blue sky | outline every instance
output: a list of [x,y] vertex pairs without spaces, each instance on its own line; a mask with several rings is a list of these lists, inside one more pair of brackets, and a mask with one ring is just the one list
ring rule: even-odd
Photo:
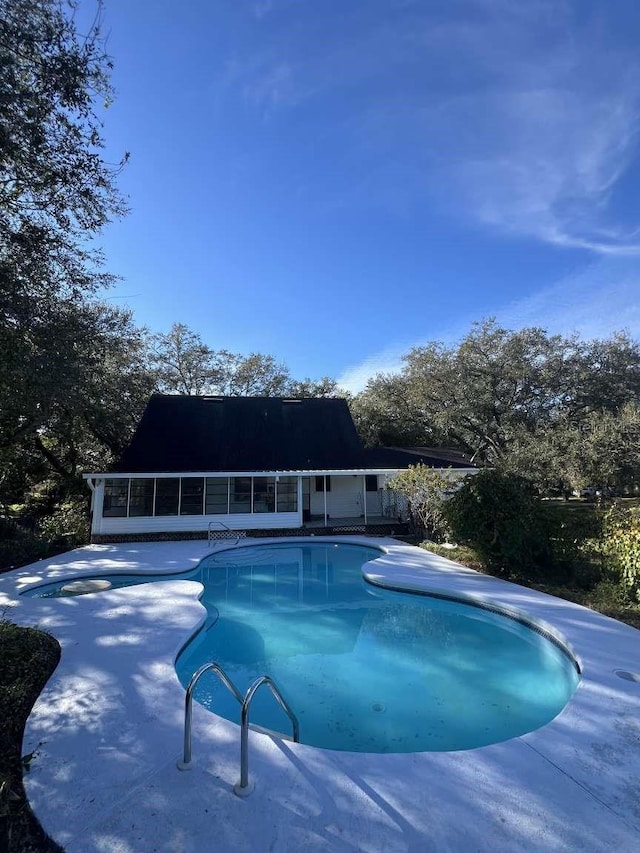
[[266,352],[285,362],[295,377],[331,375],[356,391],[373,372],[393,368],[408,347],[435,339],[453,341],[466,333],[472,321],[493,315],[513,329],[526,324],[597,337],[622,328],[640,337],[640,52],[640,4],[623,0],[526,0],[351,0],[227,0],[186,2],[107,0],[105,17],[117,96],[104,121],[111,158],[132,152],[119,184],[130,200],[131,216],[111,226],[101,240],[111,269],[124,279],[108,296],[133,309],[137,321],[162,332],[183,321],[214,348]]

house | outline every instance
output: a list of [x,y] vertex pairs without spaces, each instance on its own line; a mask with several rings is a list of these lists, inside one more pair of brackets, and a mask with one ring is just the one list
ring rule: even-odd
[[153,394],[131,443],[111,472],[84,474],[92,491],[92,541],[148,537],[203,536],[209,531],[297,531],[309,528],[368,527],[398,522],[396,507],[384,499],[383,485],[400,470],[419,463],[450,470],[453,476],[463,476],[475,468],[460,452],[427,448],[363,448],[344,398],[204,397]]

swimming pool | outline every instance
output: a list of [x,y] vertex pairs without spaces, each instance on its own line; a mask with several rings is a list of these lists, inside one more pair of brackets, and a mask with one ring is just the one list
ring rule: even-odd
[[[170,575],[103,575],[112,588],[165,580],[196,580],[203,584],[202,602],[208,613],[202,629],[188,641],[176,660],[176,670],[184,687],[201,664],[214,660],[222,666],[242,694],[258,675],[270,674],[299,719],[301,742],[324,748],[360,752],[407,752],[463,750],[507,740],[543,726],[563,709],[577,688],[580,670],[567,649],[543,631],[494,610],[435,595],[397,592],[364,581],[361,565],[382,555],[378,548],[350,544],[291,542],[229,549],[206,556],[196,569]],[[199,681],[194,699],[221,716],[239,723],[239,703],[210,672]],[[267,729],[289,733],[290,723],[268,691],[257,693],[251,709],[251,721]],[[55,597],[77,594],[76,583],[61,581],[25,591],[26,596]]]
[[[500,742],[539,728],[560,713],[580,682],[576,663],[563,648],[539,631],[503,615],[456,601],[397,592],[372,586],[363,579],[361,566],[381,553],[374,548],[352,545],[287,543],[244,547],[205,557],[198,570],[204,586],[202,601],[209,613],[206,629],[199,632],[179,654],[175,667],[184,686],[203,663],[214,660],[221,665],[242,693],[258,675],[270,674],[299,719],[301,742],[324,748],[361,752],[404,752],[460,750]],[[239,723],[239,704],[214,675],[204,674],[196,689],[195,699],[221,716]],[[252,722],[273,730],[288,732],[291,725],[271,695],[266,691],[256,694],[251,713]]]

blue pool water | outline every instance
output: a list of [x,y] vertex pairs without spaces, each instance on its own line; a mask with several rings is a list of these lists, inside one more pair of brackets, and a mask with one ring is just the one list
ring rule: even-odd
[[[370,752],[444,751],[466,749],[503,741],[536,729],[550,721],[563,709],[578,685],[579,677],[575,663],[563,649],[542,634],[506,616],[455,601],[382,589],[364,582],[361,565],[381,555],[378,549],[355,545],[286,543],[279,545],[257,545],[211,554],[196,569],[176,575],[109,575],[113,588],[160,580],[191,579],[203,583],[202,602],[209,612],[204,628],[191,639],[177,659],[176,668],[183,686],[203,663],[217,661],[242,693],[259,674],[271,675],[299,719],[301,742],[324,748]],[[239,705],[212,673],[206,673],[196,688],[195,699],[222,717],[239,722]],[[290,722],[267,690],[257,692],[251,710],[251,722],[289,734]],[[63,581],[24,592],[33,596],[56,597],[65,595]]]
[[[561,711],[577,687],[579,677],[575,664],[563,650],[538,632],[503,615],[453,601],[383,590],[363,581],[361,565],[381,554],[375,549],[351,545],[286,545],[253,546],[211,555],[201,563],[198,578],[206,585],[202,600],[210,613],[206,629],[195,636],[177,659],[177,672],[184,686],[200,664],[217,661],[243,693],[257,675],[271,675],[299,719],[301,742],[330,749],[371,752],[445,751],[473,748],[509,739],[545,725]],[[203,676],[195,693],[196,700],[222,716],[239,723],[239,705],[212,673]],[[277,731],[290,732],[290,722],[266,689],[255,694],[250,721]]]

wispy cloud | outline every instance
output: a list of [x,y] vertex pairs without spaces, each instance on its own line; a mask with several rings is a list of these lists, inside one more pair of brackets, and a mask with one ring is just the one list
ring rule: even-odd
[[[450,186],[455,188],[456,201],[481,223],[505,232],[533,237],[558,246],[587,249],[603,254],[640,255],[639,229],[616,224],[610,201],[615,185],[630,163],[636,150],[640,91],[636,86],[618,79],[609,91],[594,92],[589,84],[580,83],[559,85],[555,88],[522,87],[514,91],[475,96],[473,105],[456,105],[450,109],[452,127],[465,116],[491,115],[492,139],[477,142],[478,153],[461,151],[457,164],[443,164],[443,172]],[[579,66],[574,73],[579,78]]]
[[369,380],[374,376],[381,373],[394,373],[400,370],[402,363],[402,356],[411,347],[398,345],[370,355],[359,363],[346,368],[336,380],[340,388],[350,393],[356,394],[363,390]]
[[576,332],[585,338],[605,337],[617,331],[626,331],[635,338],[640,338],[640,269],[635,261],[625,258],[610,257],[596,262],[581,272],[565,278],[531,296],[517,300],[496,312],[499,321],[509,328],[520,328],[526,326],[540,326],[552,333],[566,333]]
[[[579,334],[583,339],[604,338],[618,331],[627,331],[633,338],[640,339],[640,271],[636,262],[627,258],[608,257],[597,261],[581,272],[562,279],[532,295],[506,304],[493,306],[487,313],[494,316],[501,325],[512,330],[534,326],[544,328],[551,334]],[[340,386],[351,393],[357,393],[365,387],[369,379],[379,373],[397,372],[401,368],[403,355],[413,346],[419,346],[435,339],[449,345],[459,341],[469,330],[473,321],[481,318],[471,317],[458,319],[446,328],[434,329],[433,334],[405,344],[388,347],[345,369],[338,379]]]
[[[321,106],[305,115],[306,126],[317,120],[319,133],[334,134],[353,164],[351,184],[324,187],[317,202],[324,205],[332,193],[343,203],[382,205],[388,198],[394,209],[435,203],[455,217],[505,235],[523,236],[561,247],[584,249],[603,255],[640,255],[640,218],[620,209],[614,190],[636,154],[640,121],[640,58],[634,41],[616,38],[625,19],[615,20],[615,3],[591,15],[580,0],[461,0],[443,6],[406,1],[391,8],[385,3],[346,4],[340,15],[305,15],[303,4],[272,0],[254,6],[256,27],[265,27],[262,50],[237,59],[228,82],[252,104],[273,119],[279,111]],[[326,111],[329,103],[341,113],[339,117]],[[402,164],[402,168],[381,168],[382,163]]]

